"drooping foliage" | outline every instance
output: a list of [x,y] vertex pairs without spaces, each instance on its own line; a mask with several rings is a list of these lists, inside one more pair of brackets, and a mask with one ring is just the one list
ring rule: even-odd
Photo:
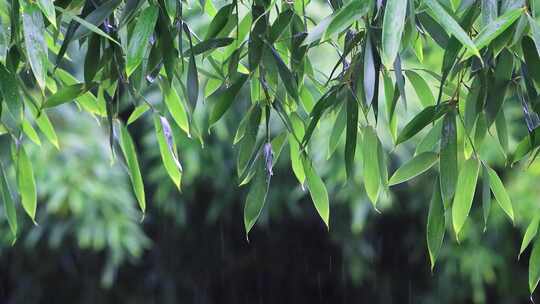
[[[47,112],[70,102],[107,125],[112,158],[124,163],[142,213],[146,207],[143,177],[129,126],[144,115],[152,116],[162,164],[176,187],[182,187],[182,147],[176,144],[173,126],[204,146],[209,133],[224,127],[220,122],[232,107],[243,109],[233,141],[236,147],[238,179],[230,184],[249,185],[244,212],[246,235],[254,226],[272,189],[273,166],[285,145],[289,147],[290,168],[312,199],[314,208],[329,229],[332,222],[328,192],[309,151],[319,123],[335,118],[328,145],[330,157],[345,133],[344,166],[350,180],[358,169],[363,172],[365,190],[376,211],[378,199],[393,187],[429,170],[438,172],[431,202],[426,202],[427,226],[427,246],[433,267],[447,228],[447,216],[458,240],[476,197],[488,216],[492,195],[510,220],[514,221],[513,205],[497,172],[479,150],[486,135],[496,133],[501,148],[509,166],[526,158],[535,159],[540,151],[540,29],[533,0],[329,0],[327,7],[314,0],[190,1],[166,0],[37,0],[0,0],[0,132],[11,140],[11,160],[0,164],[0,192],[12,232],[16,238],[18,225],[15,204],[20,203],[29,217],[35,222],[38,187],[25,145],[42,145],[36,127],[53,146],[62,148]],[[523,136],[514,147],[510,144],[505,108],[515,103],[522,109]],[[409,160],[395,170],[388,164],[393,152],[420,135],[424,136]],[[441,66],[436,70],[423,68],[424,46],[430,44],[445,50]],[[322,71],[310,54],[314,52],[330,52],[337,58],[330,72]],[[529,284],[532,293],[540,278],[537,244],[531,254]],[[539,221],[536,217],[525,234],[520,255],[534,239]],[[422,109],[409,107],[406,85],[411,86],[419,98]],[[158,87],[162,102],[157,102],[146,93]],[[325,8],[322,19],[312,16],[314,5]],[[69,71],[70,64],[83,65],[83,76]],[[133,109],[130,117],[124,120],[118,113],[127,106]],[[71,47],[81,49],[82,58],[72,57]],[[387,133],[392,140],[392,146],[382,139]],[[10,181],[8,171],[15,171],[15,179]],[[249,101],[239,98],[243,94],[249,96]]]

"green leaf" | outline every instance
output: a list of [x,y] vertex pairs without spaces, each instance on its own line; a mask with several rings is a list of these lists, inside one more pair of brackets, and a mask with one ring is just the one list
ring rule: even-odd
[[38,0],[37,3],[39,7],[49,22],[55,27],[57,26],[56,23],[56,17],[54,3],[53,5],[53,0]]
[[[195,58],[193,52],[191,52],[190,57],[188,62],[187,83],[187,90],[188,100],[191,105],[193,109],[195,109],[198,99],[199,92],[199,88],[198,71]],[[193,49],[191,34],[189,30],[185,24],[184,28],[188,35],[189,40],[190,44],[190,49]],[[172,76],[169,77],[172,78]]]
[[386,4],[383,22],[382,35],[382,47],[381,58],[384,65],[388,68],[393,65],[399,50],[405,22],[405,18],[407,10],[407,1],[399,0],[388,0]]
[[528,36],[524,36],[521,42],[523,53],[523,57],[524,57],[527,69],[534,82],[538,86],[540,86],[540,51],[536,50],[534,41]]
[[135,146],[126,126],[120,123],[119,130],[120,128],[120,144],[126,163],[128,169],[129,175],[133,189],[141,210],[144,214],[146,207],[146,202],[145,197],[143,180],[141,174]]
[[379,160],[379,153],[383,152],[379,147],[380,143],[375,130],[371,127],[365,127],[363,134],[363,164],[364,186],[367,194],[374,208],[376,208],[381,182],[381,170]]
[[17,158],[17,179],[18,189],[20,193],[22,206],[25,211],[31,219],[35,222],[35,216],[37,203],[37,199],[36,188],[32,163],[28,157],[26,152],[24,146],[20,145],[18,149]]
[[79,83],[63,87],[54,94],[48,98],[46,100],[42,107],[45,108],[50,108],[72,101],[80,96],[84,94],[94,86],[97,84],[95,83],[86,84],[84,83]]
[[435,150],[436,146],[440,139],[442,130],[443,121],[439,119],[433,126],[416,146],[415,155],[425,152],[431,152]]
[[231,16],[234,5],[232,4],[228,4],[219,9],[219,10],[210,23],[208,27],[206,34],[205,39],[215,38],[223,29]]
[[9,71],[0,63],[0,92],[6,104],[9,111],[18,122],[22,119],[23,111],[22,109],[23,105],[23,100],[20,94],[18,80],[17,82],[16,76]]
[[364,0],[356,0],[349,2],[333,14],[324,33],[324,39],[328,39],[329,37],[334,35],[343,31],[347,28],[354,22],[358,20],[369,12],[370,2],[372,1]]
[[531,295],[533,295],[532,294],[536,288],[540,279],[540,238],[537,238],[530,256],[529,263],[529,287]]
[[209,122],[209,126],[213,125],[224,115],[236,98],[240,91],[240,90],[248,78],[248,76],[244,74],[239,74],[230,87],[225,84],[208,98],[208,102],[213,105],[212,111],[210,115]]
[[484,221],[484,231],[487,230],[487,224],[491,207],[491,195],[489,183],[489,174],[485,165],[483,165],[482,168],[482,205]]
[[347,113],[346,106],[342,106],[337,116],[330,136],[329,143],[328,158],[330,158],[335,151],[347,123],[347,116],[346,118]]
[[59,144],[57,135],[53,125],[52,124],[48,116],[45,111],[41,111],[35,121],[38,127],[45,136],[50,143],[54,145],[58,150],[59,148]]
[[515,22],[520,16],[524,11],[524,8],[519,8],[507,12],[503,15],[494,20],[485,26],[476,37],[474,41],[477,49],[480,50],[485,47],[489,45],[491,41],[492,41],[496,38]]
[[136,120],[150,109],[150,106],[144,102],[136,107],[130,115],[127,122],[127,125],[129,125],[136,121]]
[[270,29],[269,36],[269,42],[272,43],[276,42],[289,24],[290,24],[292,18],[294,14],[294,10],[290,9],[284,9],[278,16],[272,25]]
[[474,158],[470,158],[464,162],[459,173],[452,209],[452,213],[453,227],[457,238],[469,214],[473,199],[477,181],[479,170],[479,162]]
[[431,270],[433,271],[435,264],[437,258],[441,247],[443,242],[445,231],[445,222],[444,207],[440,190],[439,186],[439,182],[437,178],[434,184],[433,188],[433,192],[429,207],[427,222],[427,231],[426,235],[427,239],[427,245],[431,263]]
[[3,165],[0,162],[0,196],[3,202],[6,216],[8,221],[9,226],[15,240],[17,237],[18,228],[17,217],[14,200],[8,184]]
[[481,57],[477,47],[460,25],[455,21],[453,17],[449,15],[445,9],[439,4],[437,0],[425,0],[424,4],[425,3],[429,8],[433,17],[446,31],[452,35],[462,43],[472,54],[476,56]]
[[75,31],[72,38],[74,40],[78,40],[84,37],[93,32],[111,39],[111,40],[119,45],[121,45],[117,42],[98,28],[113,12],[122,2],[121,0],[109,0],[101,5],[91,12],[83,19],[71,14],[71,17],[69,12],[69,11],[61,9],[57,5],[56,9],[69,16],[81,24]]
[[433,152],[425,152],[417,155],[397,169],[391,177],[389,181],[390,186],[398,184],[406,181],[413,178],[426,171],[433,166],[438,159],[438,154]]
[[296,80],[291,72],[285,63],[281,58],[279,54],[274,48],[273,46],[268,43],[269,42],[264,41],[271,52],[275,61],[279,75],[288,94],[296,101],[298,101],[298,85]]
[[446,103],[441,103],[443,104],[432,106],[428,106],[418,114],[403,128],[396,141],[396,145],[397,145],[411,138],[429,124],[433,122],[445,114],[452,109],[450,105]]
[[347,129],[346,133],[345,154],[345,161],[347,177],[351,179],[353,175],[354,160],[355,156],[357,143],[358,125],[358,114],[359,110],[357,101],[351,92],[348,96],[347,101]]
[[148,46],[149,40],[154,30],[158,15],[158,7],[151,5],[142,11],[133,30],[128,46],[126,55],[127,59],[126,70],[127,75],[130,76],[135,69],[140,65],[143,59],[144,51]]
[[431,90],[428,84],[423,77],[416,72],[412,70],[406,70],[405,73],[417,95],[422,106],[426,107],[435,105],[435,99]]
[[[73,14],[69,11],[56,6],[56,10],[60,11],[64,15],[74,20],[72,31],[70,35],[66,34],[65,42],[69,43],[69,42],[74,40],[78,40],[88,35],[92,32],[105,38],[121,47],[121,44],[98,27],[90,22],[94,21],[89,18],[92,14],[88,15],[86,19],[83,19]],[[114,0],[109,2],[116,1],[118,5],[121,1]],[[76,24],[82,25],[82,28]],[[103,23],[103,19],[99,24]],[[61,46],[64,47],[64,45]]]
[[319,215],[329,230],[329,200],[327,191],[324,183],[313,167],[312,162],[302,155],[302,163],[304,170],[308,189],[315,207]]
[[184,53],[184,57],[192,54],[197,55],[205,53],[205,52],[230,45],[235,40],[232,38],[212,38],[205,40],[195,45],[189,50]]
[[489,176],[490,187],[499,205],[507,215],[508,215],[512,222],[514,222],[514,216],[512,204],[509,196],[506,191],[502,182],[496,172],[492,169],[488,167],[487,169]]
[[454,195],[458,176],[457,137],[455,111],[451,111],[445,115],[442,128],[441,136],[440,159],[439,165],[440,171],[440,189],[443,200],[446,207],[449,203]]
[[270,175],[266,173],[263,159],[259,159],[254,179],[249,192],[247,196],[246,201],[244,208],[244,224],[247,236],[257,220],[264,206],[268,191],[270,182]]
[[163,95],[164,100],[168,110],[176,124],[190,137],[190,129],[188,115],[185,109],[185,107],[178,94],[175,88],[170,86],[167,81],[160,81],[160,84]]
[[[292,170],[300,184],[304,187],[305,177],[304,169],[302,163],[301,155],[300,150],[300,146],[293,134],[289,134],[290,157]],[[305,127],[303,122],[301,118],[297,115],[293,114],[291,117],[291,123],[294,134],[300,138],[304,137],[305,131]]]
[[503,149],[503,153],[504,152],[506,156],[508,153],[508,134],[506,118],[504,113],[504,109],[501,108],[496,118],[495,123],[496,128],[497,132],[497,136],[500,144]]
[[46,84],[48,62],[47,45],[44,38],[45,28],[41,11],[35,3],[26,3],[23,7],[22,21],[24,38],[24,44],[28,62],[29,62],[35,78],[42,91],[45,90]]
[[533,218],[529,224],[525,232],[520,248],[518,259],[528,246],[533,239],[537,234],[540,218],[540,216],[537,215],[533,217]]
[[37,133],[30,122],[26,119],[23,119],[21,126],[23,132],[27,135],[29,139],[37,145],[39,146],[41,145],[41,141]]
[[173,135],[172,130],[166,118],[158,115],[153,116],[155,130],[159,148],[163,164],[169,176],[177,188],[180,189],[182,173],[182,167],[180,164],[176,155],[176,146]]

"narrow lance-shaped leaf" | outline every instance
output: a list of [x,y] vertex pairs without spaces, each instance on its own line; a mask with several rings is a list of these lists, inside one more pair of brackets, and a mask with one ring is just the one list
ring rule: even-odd
[[424,172],[433,166],[438,159],[438,154],[433,152],[425,152],[417,155],[397,169],[395,173],[391,177],[389,181],[390,186],[398,184],[406,181],[415,177]]
[[431,90],[428,84],[425,79],[416,72],[412,70],[406,70],[405,73],[417,95],[421,104],[425,107],[432,106],[435,104],[435,99]]
[[160,83],[163,95],[163,98],[168,110],[176,124],[180,127],[180,129],[190,136],[190,129],[188,115],[184,105],[178,93],[175,88],[170,85],[167,81],[163,80]]
[[343,132],[345,129],[347,121],[347,116],[346,118],[347,112],[345,104],[344,106],[342,106],[337,116],[330,136],[329,143],[328,158],[330,158],[335,151]]
[[496,172],[492,169],[488,167],[487,169],[489,176],[490,187],[499,205],[508,216],[513,223],[514,220],[514,216],[512,204],[509,196],[506,191],[502,182]]
[[26,3],[23,6],[23,12],[22,16],[24,40],[25,49],[29,63],[35,78],[41,90],[44,90],[46,85],[47,70],[48,64],[47,45],[44,38],[45,28],[42,14],[38,7],[35,3]]
[[146,208],[146,202],[145,197],[143,180],[141,174],[135,146],[126,126],[120,123],[120,144],[126,163],[129,173],[129,175],[134,192],[142,212],[144,213]]
[[247,196],[245,205],[244,210],[244,224],[247,236],[257,220],[260,215],[265,203],[269,187],[271,175],[267,174],[266,175],[264,161],[259,158],[254,179],[249,192]]
[[387,67],[391,67],[395,60],[399,50],[405,22],[405,18],[407,10],[407,1],[399,0],[387,0],[386,4],[383,22],[382,37],[382,48],[381,57],[383,64]]
[[180,189],[181,180],[182,172],[182,168],[176,156],[176,147],[173,136],[172,131],[168,122],[166,118],[158,115],[154,115],[154,126],[156,131],[156,135],[161,156],[164,166],[168,174],[177,188]]
[[431,270],[433,271],[435,264],[437,258],[444,238],[445,230],[445,221],[444,208],[441,194],[439,186],[440,184],[437,178],[434,184],[432,197],[430,202],[427,221],[427,231],[426,235],[427,241],[427,245],[431,263]]
[[526,230],[521,244],[520,249],[518,256],[518,260],[519,259],[521,255],[525,250],[537,234],[540,218],[540,216],[537,215],[533,217]]
[[239,75],[229,87],[225,85],[214,93],[208,98],[208,102],[213,105],[209,120],[209,125],[211,126],[214,124],[224,115],[236,98],[242,87],[247,80],[248,76],[244,74],[237,74]]
[[381,182],[381,169],[387,169],[385,168],[380,168],[379,153],[383,151],[379,147],[380,143],[375,130],[371,127],[364,128],[363,137],[363,143],[362,147],[363,153],[363,165],[364,185],[368,196],[375,209],[379,193]]
[[443,200],[445,202],[445,206],[449,207],[451,199],[454,195],[458,176],[457,140],[455,111],[450,111],[444,117],[441,136],[440,159],[439,165],[440,169],[440,189]]
[[0,163],[0,196],[3,202],[4,206],[4,210],[12,233],[15,240],[17,238],[18,226],[17,217],[14,200],[8,184],[3,165]]
[[532,251],[530,256],[529,263],[529,289],[531,294],[533,293],[537,286],[539,281],[540,281],[540,238],[536,238],[536,240]]
[[159,10],[157,6],[150,5],[150,6],[143,10],[138,18],[137,22],[130,38],[127,50],[127,57],[126,72],[128,76],[133,72],[142,61],[145,48],[147,48],[150,37],[154,29],[157,19]]
[[365,96],[365,104],[370,105],[373,99],[375,93],[376,79],[376,74],[375,61],[371,40],[369,35],[366,36],[364,51],[363,72],[363,89]]
[[32,164],[26,153],[24,146],[20,145],[18,149],[17,158],[17,179],[18,189],[20,193],[22,206],[25,211],[31,219],[35,222],[35,217],[37,202],[36,183],[35,185],[34,174]]
[[437,0],[425,0],[425,4],[430,8],[432,15],[442,27],[460,41],[465,47],[471,51],[473,55],[480,57],[480,53],[474,43],[460,25],[456,22],[452,16],[450,16]]
[[309,160],[304,156],[302,156],[302,163],[305,173],[307,185],[309,191],[315,207],[319,215],[329,230],[329,200],[327,191],[323,181],[322,180],[315,170],[310,160]]
[[89,90],[97,84],[93,83],[88,84],[84,83],[79,83],[63,87],[50,97],[46,99],[45,103],[43,104],[43,108],[50,108],[61,105],[61,104],[72,101],[78,97],[84,94]]
[[19,84],[15,75],[13,74],[0,63],[0,92],[6,104],[9,111],[18,122],[22,119],[23,110],[23,100],[20,93],[19,88]]
[[279,54],[272,45],[271,45],[266,41],[264,41],[268,47],[272,54],[276,64],[279,75],[286,89],[288,94],[296,101],[298,101],[298,85],[296,80],[291,72]]
[[[524,8],[521,8],[513,10],[507,12],[503,15],[494,20],[485,26],[480,32],[474,41],[476,48],[479,50],[489,45],[489,43],[495,39],[517,20],[518,17],[524,12]],[[467,56],[463,57],[466,58]]]
[[355,156],[357,143],[358,125],[358,110],[359,112],[358,104],[355,98],[351,91],[347,99],[347,129],[346,133],[345,156],[345,161],[347,177],[350,179],[353,175],[354,158]]
[[195,45],[189,50],[184,53],[184,56],[187,56],[191,54],[196,55],[202,54],[208,51],[227,46],[231,44],[234,40],[233,38],[213,38],[202,41]]
[[339,33],[343,31],[353,23],[369,12],[370,0],[356,0],[349,2],[333,14],[328,22],[328,25],[324,33],[324,37],[328,38],[333,35]]
[[453,203],[452,210],[453,227],[457,238],[469,214],[473,199],[477,181],[479,170],[479,161],[472,157],[463,163],[463,164],[459,174],[456,188],[456,192]]
[[[194,54],[192,51],[188,62],[187,83],[187,91],[188,99],[190,103],[192,108],[195,109],[197,103],[199,92],[199,88],[198,71]],[[184,30],[189,39],[190,49],[193,49],[193,46],[191,32],[184,22]]]
[[37,3],[39,7],[49,22],[55,27],[57,26],[56,23],[56,17],[55,8],[53,2],[53,0],[38,0]]
[[482,204],[484,223],[484,231],[488,230],[487,229],[487,224],[491,208],[491,195],[489,181],[489,174],[487,169],[485,165],[483,165],[482,168]]
[[[107,38],[111,38],[100,30],[99,27],[114,11],[122,2],[121,0],[110,0],[105,2],[98,7],[89,14],[83,19],[76,16],[71,15],[76,21],[82,25],[77,28],[74,33],[72,39],[77,40],[86,36],[91,32],[95,32],[101,35],[105,34]],[[63,14],[67,14],[69,17],[69,11],[56,7],[58,11],[59,9]]]
[[439,118],[451,110],[451,106],[447,103],[443,103],[443,104],[432,106],[427,107],[414,117],[403,129],[399,135],[396,141],[396,145],[403,142],[407,140],[416,134],[420,131],[426,126]]

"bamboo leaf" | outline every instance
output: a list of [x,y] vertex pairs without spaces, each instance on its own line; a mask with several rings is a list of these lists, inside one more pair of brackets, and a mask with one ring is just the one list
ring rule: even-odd
[[443,28],[461,42],[472,54],[476,56],[481,57],[477,47],[460,25],[455,21],[453,17],[449,15],[445,9],[439,4],[437,0],[425,0],[425,4],[430,8],[431,14]]
[[353,175],[354,160],[355,156],[357,143],[358,125],[358,113],[359,111],[358,104],[354,96],[350,93],[347,99],[347,129],[346,133],[345,156],[345,161],[347,177],[350,179]]
[[54,94],[48,98],[45,102],[42,107],[45,108],[51,108],[74,100],[80,96],[84,94],[94,86],[97,84],[93,83],[88,84],[84,83],[79,83],[63,87]]
[[537,238],[530,256],[529,263],[529,289],[531,294],[532,296],[532,294],[536,288],[540,279],[540,238]]
[[324,183],[313,167],[312,162],[302,155],[302,163],[304,170],[308,189],[315,207],[319,215],[325,224],[328,230],[329,228],[329,200],[327,191]]
[[431,90],[428,84],[423,77],[416,72],[412,70],[406,70],[405,73],[417,95],[422,106],[426,107],[435,105],[435,99]]
[[363,134],[363,143],[362,147],[363,151],[363,164],[364,186],[367,194],[374,208],[376,208],[381,182],[381,171],[379,159],[379,153],[383,152],[379,147],[380,143],[375,130],[371,127],[365,127]]
[[28,157],[24,146],[20,145],[18,149],[17,156],[17,179],[18,189],[20,193],[22,206],[25,211],[30,218],[35,222],[35,216],[37,203],[36,184],[35,184],[33,168],[32,163]]
[[440,189],[443,200],[446,207],[449,203],[454,195],[458,176],[457,138],[455,112],[451,111],[445,115],[443,122],[441,137],[440,158],[439,167],[440,165]]
[[56,23],[56,19],[55,8],[53,2],[53,0],[38,0],[37,3],[39,7],[49,22],[55,27],[57,27]]
[[382,35],[382,47],[381,58],[384,65],[389,68],[393,65],[399,50],[405,22],[405,18],[407,10],[407,1],[399,0],[388,0],[386,4],[383,22]]
[[15,240],[17,238],[18,230],[17,214],[16,213],[15,205],[11,191],[8,184],[4,168],[1,162],[0,165],[0,196],[2,200],[4,205],[4,209],[8,222],[10,228]]
[[213,105],[212,111],[210,115],[209,122],[209,126],[213,125],[225,114],[232,104],[236,98],[240,91],[242,87],[248,78],[248,76],[244,74],[238,74],[239,76],[235,79],[233,81],[232,85],[228,86],[225,84],[208,98],[208,102]]
[[540,218],[537,214],[531,221],[528,226],[525,232],[520,248],[518,259],[528,246],[537,234]]
[[176,155],[176,146],[173,134],[169,124],[165,117],[157,115],[154,115],[153,119],[159,148],[163,164],[169,176],[177,188],[180,189],[182,173],[182,167],[179,162]]
[[417,176],[426,171],[433,166],[438,159],[437,153],[431,152],[425,152],[417,155],[397,169],[391,177],[389,181],[390,186],[398,184],[404,182]]
[[255,176],[249,192],[247,196],[246,201],[244,208],[244,224],[247,236],[259,217],[264,206],[268,192],[270,181],[270,175],[266,174],[263,160],[259,160],[257,165]]
[[146,202],[145,197],[143,180],[140,171],[139,163],[134,143],[127,129],[127,127],[120,123],[120,144],[126,163],[128,169],[129,175],[133,189],[141,210],[144,213],[146,209]]
[[427,245],[431,263],[431,270],[433,271],[441,246],[443,242],[445,231],[445,222],[444,207],[440,190],[439,186],[440,184],[437,178],[434,184],[433,188],[433,192],[429,207],[427,222],[427,234],[426,232],[427,240]]
[[508,216],[514,223],[514,216],[512,204],[509,196],[506,191],[502,182],[496,172],[492,168],[487,167],[487,169],[489,176],[490,187],[499,205]]
[[397,145],[411,138],[429,124],[433,122],[448,112],[451,108],[450,104],[443,103],[443,104],[432,106],[427,107],[414,117],[403,129],[399,135],[396,141],[396,145]]
[[364,0],[356,0],[349,2],[333,14],[324,33],[324,37],[327,38],[343,31],[353,23],[369,12],[370,2],[372,1]]
[[177,92],[175,88],[170,86],[170,84],[166,81],[160,81],[160,85],[163,93],[163,98],[168,110],[176,124],[180,127],[180,129],[190,136],[190,129],[188,115],[184,105]]
[[24,38],[24,44],[27,56],[27,59],[37,82],[42,91],[45,90],[48,64],[47,45],[44,38],[45,28],[41,11],[35,3],[26,3],[23,7],[22,21]]
[[454,199],[452,209],[452,213],[453,227],[457,238],[469,214],[473,199],[479,170],[479,162],[474,158],[470,158],[464,162],[459,173],[456,189],[456,193]]
[[126,55],[127,57],[126,72],[128,76],[140,65],[143,59],[144,51],[148,45],[150,37],[154,30],[158,15],[158,6],[149,6],[141,12],[131,36],[129,42]]

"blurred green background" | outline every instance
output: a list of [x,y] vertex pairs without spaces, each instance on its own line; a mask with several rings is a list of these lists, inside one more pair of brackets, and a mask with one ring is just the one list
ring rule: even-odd
[[[131,190],[127,173],[119,161],[111,162],[106,124],[71,105],[62,106],[50,114],[59,135],[60,151],[44,141],[40,147],[26,142],[34,165],[39,200],[36,226],[18,210],[22,231],[14,245],[2,207],[0,211],[0,303],[349,303],[353,302],[394,303],[530,303],[527,278],[528,249],[519,261],[517,255],[524,228],[538,211],[540,192],[540,160],[508,169],[496,139],[489,134],[480,149],[497,171],[507,186],[516,211],[515,227],[505,219],[501,210],[494,203],[485,233],[480,201],[476,198],[462,238],[458,244],[448,227],[438,263],[432,273],[426,247],[425,228],[434,175],[429,172],[393,189],[380,202],[380,213],[374,210],[364,192],[359,154],[355,178],[346,183],[343,155],[343,137],[336,152],[328,159],[328,139],[337,113],[331,113],[316,132],[311,148],[318,171],[323,177],[329,190],[331,203],[330,232],[321,222],[310,200],[292,173],[285,148],[275,166],[268,199],[260,219],[246,241],[242,215],[247,187],[238,187],[235,169],[236,149],[231,144],[242,113],[249,107],[249,90],[245,87],[242,95],[220,123],[205,135],[204,149],[178,129],[174,129],[184,170],[182,193],[178,192],[162,167],[150,117],[146,115],[130,126],[140,157],[149,207],[143,220]],[[420,64],[412,52],[404,51],[405,68],[423,67],[433,71],[440,71],[443,51],[430,39],[424,41],[424,60]],[[393,171],[412,155],[422,136],[394,150],[384,119],[379,128]],[[504,111],[511,124],[511,148],[526,131],[517,100],[508,99]],[[320,71],[328,74],[338,55],[332,47],[321,47],[309,53]],[[400,109],[399,127],[422,108],[414,91],[407,82],[408,110]],[[325,3],[310,4],[311,14],[320,20],[329,10]],[[0,155],[3,162],[9,161],[9,147],[4,136],[0,136]],[[209,105],[200,101],[196,114],[200,123],[206,119]],[[150,100],[159,104],[160,98],[153,84],[144,92]],[[207,20],[192,18],[192,27],[202,32]],[[73,45],[70,53],[74,63],[83,50]],[[68,64],[64,67],[80,75],[80,65]],[[283,126],[276,120],[271,126],[276,135]],[[438,84],[424,72],[434,93]],[[127,106],[121,114],[125,121],[133,108]],[[185,13],[199,16],[198,7]]]

